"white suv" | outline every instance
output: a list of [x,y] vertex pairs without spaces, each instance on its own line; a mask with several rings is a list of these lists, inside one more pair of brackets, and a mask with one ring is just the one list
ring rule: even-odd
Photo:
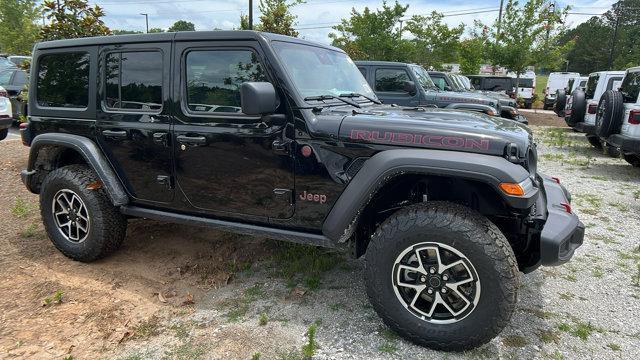
[[640,67],[635,67],[627,69],[618,91],[607,91],[603,94],[597,107],[596,122],[596,134],[608,143],[619,148],[626,161],[635,166],[640,168]]
[[7,137],[9,128],[11,127],[13,121],[12,116],[12,106],[7,92],[4,88],[0,86],[0,140],[3,140]]
[[[572,127],[577,131],[585,133],[591,144],[600,148],[600,142],[596,134],[595,127],[596,115],[598,104],[603,93],[608,90],[616,90],[619,88],[625,73],[624,71],[601,71],[592,73],[589,76],[585,90],[586,110],[583,122],[578,122]],[[567,103],[567,109],[573,104]]]
[[547,85],[544,91],[544,102],[543,107],[545,110],[553,107],[556,99],[556,91],[559,90],[565,89],[568,83],[571,78],[580,77],[580,74],[575,72],[551,72],[548,78]]

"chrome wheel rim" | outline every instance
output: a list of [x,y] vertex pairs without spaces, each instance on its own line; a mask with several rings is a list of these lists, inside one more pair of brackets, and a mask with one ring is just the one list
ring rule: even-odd
[[396,258],[392,273],[392,282],[395,293],[401,304],[411,313],[421,319],[430,323],[447,324],[454,323],[463,319],[475,309],[479,301],[481,288],[479,278],[473,265],[466,256],[456,249],[444,244],[432,242],[425,242],[413,245],[406,249]]
[[86,206],[80,197],[74,191],[67,189],[62,189],[57,192],[53,198],[52,209],[54,220],[58,229],[65,239],[74,243],[81,243],[86,239],[90,228],[90,220]]

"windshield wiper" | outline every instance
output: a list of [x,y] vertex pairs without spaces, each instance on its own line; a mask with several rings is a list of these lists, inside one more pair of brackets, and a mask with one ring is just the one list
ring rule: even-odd
[[349,105],[359,108],[361,108],[361,107],[357,102],[343,98],[333,95],[320,95],[316,96],[312,96],[306,97],[303,99],[306,101],[322,101],[326,100],[335,99],[339,100]]
[[374,103],[379,105],[383,103],[373,98],[359,93],[353,92],[349,93],[340,94],[339,97],[345,97],[349,98],[362,97]]

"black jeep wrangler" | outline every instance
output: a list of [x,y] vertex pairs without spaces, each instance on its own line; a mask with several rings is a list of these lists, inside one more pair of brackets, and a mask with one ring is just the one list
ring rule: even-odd
[[40,195],[41,215],[52,243],[69,258],[89,262],[114,252],[124,241],[128,217],[141,217],[209,227],[312,245],[347,250],[366,259],[366,291],[376,311],[393,330],[416,343],[437,349],[460,350],[476,347],[492,339],[506,326],[515,308],[520,272],[529,272],[541,265],[557,265],[568,261],[583,240],[584,227],[570,208],[570,195],[557,180],[536,172],[536,146],[528,128],[516,122],[467,111],[382,105],[352,60],[340,49],[283,36],[249,31],[213,31],[101,37],[38,43],[34,49],[29,97],[29,126],[22,128],[23,141],[31,146],[28,168],[21,173],[27,189]]

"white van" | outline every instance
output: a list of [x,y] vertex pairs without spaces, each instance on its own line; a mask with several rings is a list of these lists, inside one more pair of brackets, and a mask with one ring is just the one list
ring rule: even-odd
[[556,91],[560,89],[566,89],[568,82],[571,78],[580,77],[580,74],[575,72],[551,72],[548,78],[547,85],[544,91],[544,102],[543,107],[545,110],[552,107],[556,99]]
[[[524,74],[521,74],[519,81],[517,85],[518,89],[517,91],[518,97],[523,99],[525,108],[529,109],[532,107],[533,99],[533,95],[535,94],[536,82],[536,76],[535,72],[529,71]],[[514,75],[514,88],[515,86],[516,77]]]

